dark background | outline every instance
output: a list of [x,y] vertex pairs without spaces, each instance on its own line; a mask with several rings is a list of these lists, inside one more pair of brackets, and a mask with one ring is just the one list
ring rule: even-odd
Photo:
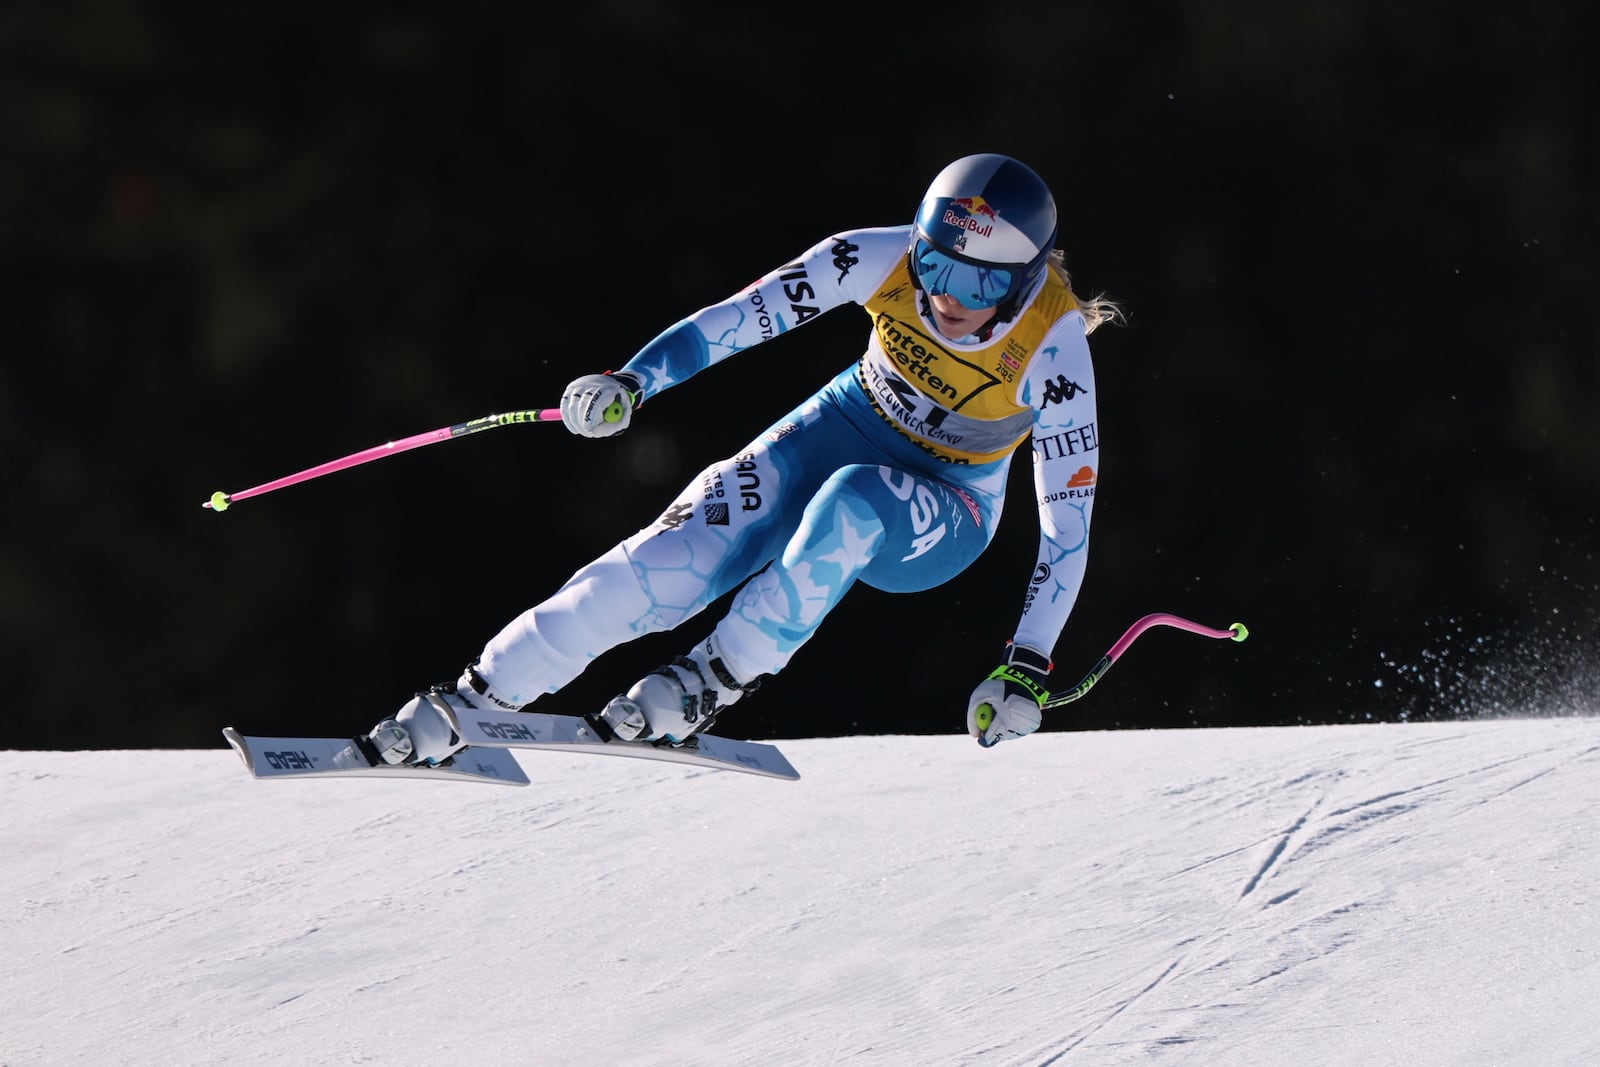
[[[658,331],[841,228],[908,223],[930,177],[953,157],[1001,150],[1030,162],[1056,190],[1068,263],[1081,289],[1123,301],[1131,320],[1093,335],[1103,452],[1088,581],[1056,652],[1061,687],[1076,681],[1133,619],[1156,610],[1253,630],[1244,645],[1153,631],[1088,698],[1049,719],[1046,729],[1273,724],[1593,709],[1600,459],[1596,233],[1600,120],[1594,4],[1330,4],[894,5],[892,15],[787,7],[684,13],[680,4],[166,5],[105,1],[0,14],[0,426],[7,516],[0,548],[0,643],[9,682],[4,747],[220,746],[225,723],[260,732],[345,733],[365,728],[420,687],[452,678],[500,626],[658,511],[699,467],[741,446],[861,351],[868,322],[847,307],[655,399],[619,440],[583,441],[552,425],[498,428],[210,512],[200,502],[376,444],[501,410],[552,405],[576,375],[620,366]],[[966,694],[988,672],[1015,622],[1037,543],[1025,461],[994,549],[952,584],[911,598],[857,588],[786,673],[721,725],[732,736],[962,731]],[[604,700],[710,627],[724,603],[681,629],[614,650],[541,710],[579,712]]]

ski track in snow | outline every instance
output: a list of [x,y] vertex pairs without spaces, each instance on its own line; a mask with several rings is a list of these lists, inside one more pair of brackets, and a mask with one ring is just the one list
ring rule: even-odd
[[[1255,974],[1240,976],[1241,990],[1271,982],[1304,965],[1323,961],[1359,942],[1374,920],[1365,909],[1391,906],[1382,892],[1278,919],[1268,914],[1312,887],[1324,866],[1311,867],[1303,879],[1294,878],[1320,850],[1334,851],[1325,864],[1340,863],[1340,853],[1355,852],[1367,864],[1389,852],[1418,845],[1418,837],[1435,835],[1455,821],[1557,771],[1596,760],[1600,747],[1585,747],[1573,754],[1560,744],[1467,766],[1449,774],[1369,795],[1343,765],[1356,761],[1353,755],[1324,760],[1325,766],[1281,781],[1262,779],[1234,792],[1240,805],[1271,804],[1278,809],[1300,812],[1280,834],[1224,853],[1178,872],[1181,876],[1213,862],[1264,849],[1264,858],[1244,883],[1237,902],[1204,933],[1176,942],[1170,959],[1145,969],[1159,971],[1147,984],[1113,989],[1095,1021],[1062,1043],[1059,1051],[1042,1050],[1020,1062],[1060,1063],[1137,1004],[1192,973],[1234,970],[1242,946],[1260,957]],[[1205,1040],[1204,1031],[1168,1026],[1168,1032],[1135,1039],[1141,1062],[1160,1061],[1162,1052]],[[1470,737],[1470,729],[1395,746],[1396,765],[1425,754],[1421,750]],[[1213,1008],[1225,1015],[1230,1005],[1217,1003]]]
[[0,981],[0,1064],[426,1063],[457,1057],[484,1064],[1347,1064],[1554,1064],[1600,1062],[1600,719],[1567,719],[1249,730],[1047,734],[983,751],[963,737],[872,737],[782,742],[804,777],[796,784],[605,757],[519,753],[532,787],[374,781],[251,782],[231,752],[0,753],[0,930],[10,958]]

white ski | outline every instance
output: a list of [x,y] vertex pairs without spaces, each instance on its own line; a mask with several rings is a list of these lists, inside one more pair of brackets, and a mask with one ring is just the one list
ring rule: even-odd
[[494,748],[466,749],[437,765],[389,765],[373,758],[364,738],[284,737],[245,736],[230,726],[221,732],[238,753],[253,777],[260,779],[283,779],[309,777],[379,777],[395,779],[436,779],[519,786],[527,786],[530,780],[512,753]]
[[348,777],[422,778],[527,786],[529,779],[510,749],[550,749],[637,758],[791,780],[801,777],[778,748],[770,744],[737,740],[713,735],[698,735],[679,747],[602,738],[583,717],[537,713],[478,711],[465,720],[456,715],[452,724],[468,746],[440,764],[390,765],[377,760],[366,738],[290,737],[248,736],[229,726],[222,733],[255,778]]
[[481,748],[554,749],[664,761],[796,781],[800,775],[775,745],[701,734],[693,736],[686,744],[677,747],[602,738],[583,717],[524,712],[476,711],[469,717],[455,716],[456,731],[468,745],[467,753]]

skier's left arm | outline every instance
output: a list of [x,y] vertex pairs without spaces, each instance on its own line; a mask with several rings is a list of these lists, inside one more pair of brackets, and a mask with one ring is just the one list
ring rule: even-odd
[[1019,390],[1019,400],[1035,410],[1032,437],[1033,480],[1038,506],[1040,537],[1037,559],[1024,595],[1020,619],[1000,667],[974,691],[969,702],[968,729],[986,747],[1006,738],[1023,736],[1039,727],[1051,666],[1052,651],[1074,605],[1085,575],[1090,524],[1098,478],[1099,440],[1092,365],[1081,316],[1073,312],[1054,327],[1027,368]]

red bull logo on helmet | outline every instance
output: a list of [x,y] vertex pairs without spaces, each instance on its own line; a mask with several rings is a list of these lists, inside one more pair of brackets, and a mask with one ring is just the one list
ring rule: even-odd
[[[944,212],[941,221],[946,224],[968,231],[978,236],[987,237],[993,233],[993,221],[998,219],[998,212],[983,197],[963,197],[953,199]],[[986,217],[990,222],[981,221]]]
[[992,220],[998,219],[998,212],[983,197],[963,197],[951,200],[952,207],[957,207],[973,216],[982,215]]

